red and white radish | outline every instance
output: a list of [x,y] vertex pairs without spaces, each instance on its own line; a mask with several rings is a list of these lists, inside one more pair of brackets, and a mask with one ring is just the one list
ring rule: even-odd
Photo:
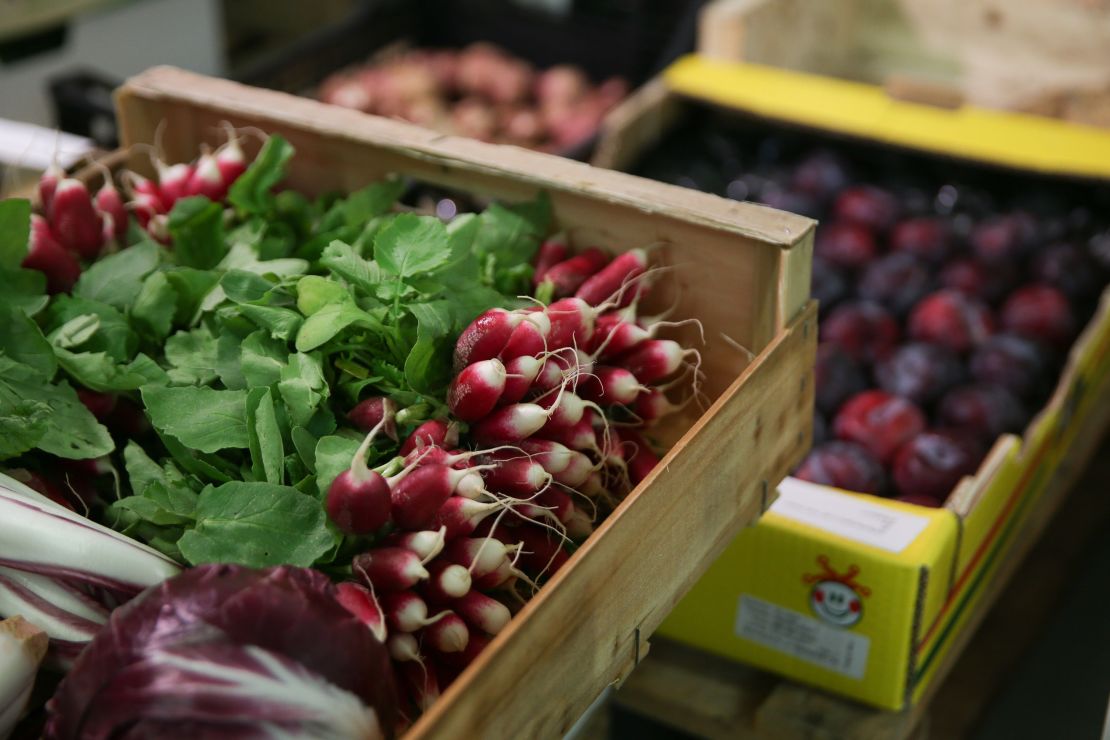
[[551,474],[559,473],[566,469],[571,463],[574,451],[555,441],[544,439],[538,439],[533,437],[519,443],[520,449],[531,456],[534,460],[542,466],[545,471]]
[[121,180],[130,191],[134,199],[140,200],[156,214],[165,213],[168,209],[166,203],[162,200],[162,196],[157,183],[132,171],[126,171],[121,175]]
[[520,356],[507,361],[504,365],[506,372],[505,384],[499,400],[500,405],[516,403],[522,400],[534,384],[538,375],[545,364],[544,360],[535,357],[525,356]]
[[38,186],[38,193],[39,199],[43,213],[48,217],[51,216],[53,199],[58,183],[65,178],[65,173],[55,161],[46,169],[40,178]]
[[352,562],[352,570],[377,592],[386,593],[393,591],[401,591],[409,589],[428,578],[429,574],[418,555],[410,550],[397,547],[379,547],[355,556]]
[[445,528],[441,527],[437,530],[430,530],[411,532],[397,532],[390,535],[385,542],[389,545],[406,548],[414,552],[426,563],[439,554],[444,549],[446,532]]
[[94,208],[92,198],[84,184],[76,179],[66,178],[59,182],[54,192],[50,220],[52,228],[62,246],[86,259],[93,259],[98,255],[103,245],[103,226],[101,218]]
[[215,160],[223,183],[229,188],[247,169],[248,163],[239,143],[238,134],[230,124],[225,124],[228,134],[228,140],[216,153]]
[[463,596],[471,590],[471,575],[468,569],[462,565],[441,560],[436,560],[428,566],[430,575],[429,579],[419,588],[421,592],[429,603],[438,604]]
[[459,537],[466,537],[473,533],[481,522],[491,515],[505,509],[505,504],[498,502],[480,502],[456,495],[449,498],[437,512],[432,523],[432,527],[443,527],[445,532],[445,538],[449,542]]
[[566,259],[569,249],[565,232],[560,232],[544,240],[537,253],[533,277],[533,285],[537,286],[542,282],[545,275],[550,268]]
[[509,549],[498,539],[491,537],[468,537],[452,540],[444,550],[443,557],[447,561],[461,565],[467,568],[475,578],[497,571],[508,558]]
[[538,520],[551,519],[562,525],[573,515],[574,509],[573,502],[568,494],[559,488],[552,487],[545,490],[533,498],[514,509],[518,511],[527,518]]
[[42,272],[46,277],[48,293],[54,294],[69,291],[80,277],[81,268],[75,257],[57,242],[47,221],[37,214],[32,214],[27,256],[20,262],[22,267]]
[[596,316],[596,310],[583,300],[576,297],[568,297],[553,302],[543,311],[550,321],[550,329],[547,335],[547,346],[552,349],[571,347],[587,349],[594,333]]
[[542,283],[550,285],[555,297],[560,298],[572,295],[589,279],[609,263],[609,258],[607,254],[598,248],[590,248],[577,255],[552,266],[545,273]]
[[447,402],[453,415],[465,422],[474,422],[488,415],[498,403],[505,389],[507,369],[500,360],[493,358],[472,363],[458,373],[448,389]]
[[386,642],[390,656],[394,661],[401,662],[414,662],[419,663],[421,659],[418,640],[412,635],[405,632],[391,634]]
[[385,619],[382,608],[372,592],[360,584],[348,581],[340,583],[336,586],[336,600],[368,627],[379,642],[385,642],[387,635]]
[[686,404],[676,404],[670,401],[663,390],[652,387],[639,395],[630,406],[630,410],[642,424],[649,425],[664,417],[682,410]]
[[580,383],[577,392],[585,400],[607,405],[617,404],[624,405],[632,404],[641,393],[648,390],[632,372],[622,367],[606,366],[595,367],[592,374]]
[[517,326],[524,320],[524,315],[501,308],[494,308],[486,311],[473,320],[463,331],[456,342],[454,354],[454,368],[457,373],[472,363],[497,357],[506,345]]
[[400,454],[406,456],[419,447],[426,447],[435,446],[447,449],[455,447],[458,443],[458,430],[456,426],[442,419],[434,419],[419,425],[400,447]]
[[458,670],[462,670],[472,663],[477,656],[490,644],[491,638],[480,632],[472,631],[469,636],[467,647],[462,652],[446,654],[438,656],[443,662]]
[[518,403],[499,408],[473,425],[470,430],[471,434],[480,444],[493,445],[518,443],[540,430],[547,423],[552,411],[534,403]]
[[592,404],[584,400],[575,393],[565,391],[553,396],[549,390],[544,397],[536,399],[535,404],[549,410],[550,416],[544,428],[555,426],[569,427],[574,425],[582,419],[586,411]]
[[547,336],[551,328],[551,321],[543,311],[535,311],[524,314],[524,319],[513,331],[499,355],[502,360],[506,361],[523,356],[533,357],[542,353],[547,349]]
[[695,362],[701,358],[695,349],[683,350],[682,346],[673,340],[650,339],[642,343],[619,359],[621,366],[630,371],[641,383],[648,384],[660,381],[672,375],[682,368],[688,356],[694,356]]
[[626,444],[631,450],[624,453],[630,479],[633,485],[637,485],[648,476],[653,469],[659,464],[660,460],[645,439],[633,430],[622,430],[621,434]]
[[95,391],[79,386],[76,391],[79,400],[89,410],[98,421],[104,421],[108,419],[116,407],[118,397],[114,394]]
[[512,615],[509,609],[499,601],[477,591],[471,591],[464,596],[451,603],[451,607],[471,628],[490,635],[496,635],[506,626],[511,619]]
[[184,196],[203,196],[215,202],[221,202],[227,194],[227,184],[224,180],[216,156],[205,150],[198,158],[185,186]]
[[[547,424],[536,434],[541,438],[557,442],[573,450],[595,451],[598,447],[597,434],[595,429],[588,419],[582,417],[577,424],[569,425]],[[557,474],[556,479],[561,481]]]
[[519,565],[525,570],[534,573],[552,575],[563,565],[569,557],[563,548],[561,539],[549,530],[529,523],[504,530],[511,533],[510,538],[521,545]]
[[456,491],[468,498],[477,498],[484,490],[481,477],[471,470],[457,470],[445,465],[421,465],[413,469],[391,486],[391,501],[392,519],[398,527],[411,531],[435,528],[434,522],[437,512]]
[[387,423],[383,418],[366,436],[356,452],[348,469],[341,472],[329,485],[325,503],[329,518],[344,534],[358,536],[373,534],[390,521],[392,507],[390,485],[380,473],[368,468],[365,458],[371,444],[378,433]]
[[187,163],[178,163],[169,165],[154,157],[154,163],[158,176],[158,184],[160,196],[167,210],[171,210],[176,201],[188,195],[189,185],[195,170],[194,165]]
[[105,173],[104,182],[100,189],[96,192],[95,201],[96,209],[111,219],[111,236],[120,241],[127,233],[129,220],[127,210],[121,195],[113,183],[110,174]]
[[404,686],[412,702],[423,712],[431,708],[441,695],[441,691],[436,672],[425,665],[420,661],[405,661],[394,664],[399,683]]
[[567,536],[574,541],[582,541],[588,538],[594,532],[593,522],[593,518],[582,509],[578,507],[574,507],[570,515],[564,523]]
[[[577,489],[586,482],[594,471],[596,467],[587,455],[572,450],[570,461],[566,467],[553,475],[555,482],[573,489]],[[592,440],[596,448],[596,435]]]
[[465,623],[460,616],[452,611],[448,611],[442,618],[422,630],[423,643],[440,653],[456,653],[465,650],[469,637],[469,631]]
[[388,628],[396,632],[407,633],[415,632],[437,621],[443,616],[444,612],[430,616],[426,602],[413,591],[403,590],[381,594],[380,603]]
[[637,248],[619,255],[581,285],[574,295],[592,306],[599,306],[613,299],[626,290],[633,280],[645,272],[648,262],[646,250]]
[[376,396],[365,399],[354,406],[347,414],[347,418],[354,426],[362,431],[367,432],[383,422],[382,430],[391,440],[398,441],[395,421],[396,405],[392,400],[384,396]]
[[525,456],[503,452],[483,456],[483,461],[489,463],[482,466],[482,476],[488,490],[519,497],[532,495],[546,487],[551,482],[551,476],[541,464]]

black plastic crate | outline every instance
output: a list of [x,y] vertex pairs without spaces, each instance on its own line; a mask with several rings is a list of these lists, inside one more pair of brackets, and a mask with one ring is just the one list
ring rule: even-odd
[[112,92],[122,81],[93,70],[79,69],[52,77],[49,82],[50,96],[53,107],[55,125],[62,131],[91,138],[97,146],[106,149],[115,149],[118,145],[118,136]]
[[476,41],[489,41],[541,68],[564,62],[578,65],[597,81],[618,74],[634,85],[641,84],[695,44],[696,11],[705,0],[607,0],[577,3],[564,15],[520,6],[501,0],[380,0],[361,3],[341,22],[317,30],[233,73],[234,78],[247,84],[306,95],[331,72],[368,60],[373,54],[392,43],[402,42],[421,47],[461,47]]

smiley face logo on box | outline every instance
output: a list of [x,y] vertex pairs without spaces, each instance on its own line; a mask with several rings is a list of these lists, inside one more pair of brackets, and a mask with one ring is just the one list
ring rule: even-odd
[[859,622],[863,615],[863,599],[871,595],[870,589],[854,581],[860,570],[857,565],[850,565],[845,573],[839,573],[831,566],[828,556],[822,555],[817,558],[818,565],[822,568],[820,573],[804,575],[802,581],[807,584],[813,584],[809,598],[810,605],[815,614],[824,621],[839,627],[851,627]]

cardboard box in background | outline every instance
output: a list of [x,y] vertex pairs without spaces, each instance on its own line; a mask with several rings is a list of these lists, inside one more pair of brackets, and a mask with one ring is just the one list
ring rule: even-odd
[[[1098,311],[1074,346],[1053,397],[1022,434],[1001,436],[976,474],[960,483],[943,509],[930,509],[788,479],[780,488],[781,497],[758,523],[741,533],[658,630],[661,635],[883,708],[902,709],[932,691],[1061,499],[1073,474],[1110,420],[1110,292],[1105,291]],[[770,120],[1020,169],[1110,180],[1110,131],[998,111],[967,107],[951,110],[892,100],[878,87],[769,68],[685,58],[615,111],[598,147],[594,163],[628,169],[693,107],[727,107]]]

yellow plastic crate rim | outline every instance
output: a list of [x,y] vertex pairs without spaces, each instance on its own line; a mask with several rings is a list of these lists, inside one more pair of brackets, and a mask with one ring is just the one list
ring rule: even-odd
[[770,118],[915,149],[1038,172],[1110,179],[1110,130],[1041,117],[967,105],[949,109],[892,99],[881,87],[817,75],[745,63],[716,61],[692,55],[679,59],[663,73],[667,86],[677,93]]

